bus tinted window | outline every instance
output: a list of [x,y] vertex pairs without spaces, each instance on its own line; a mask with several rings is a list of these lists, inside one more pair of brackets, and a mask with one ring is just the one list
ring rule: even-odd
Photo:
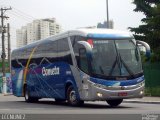
[[59,61],[65,62],[71,65],[73,65],[72,61],[70,47],[69,49],[69,44],[67,38],[63,38],[65,39],[58,40],[58,55]]
[[52,62],[52,63],[57,61],[57,57],[58,47],[57,49],[58,42],[56,41],[48,41],[44,44],[37,45],[39,46],[37,47],[33,56],[35,57],[31,58],[34,60],[31,60],[37,64],[45,64],[51,62]]

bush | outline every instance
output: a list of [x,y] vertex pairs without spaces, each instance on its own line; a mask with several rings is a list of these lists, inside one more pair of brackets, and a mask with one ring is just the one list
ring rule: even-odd
[[146,57],[144,52],[141,52],[141,57],[142,63],[144,63],[148,61],[152,63],[156,62],[160,62],[160,49],[154,49],[151,54],[150,58],[149,59]]
[[156,53],[152,53],[154,54],[151,54],[150,61],[152,63],[156,62],[160,62],[160,54]]

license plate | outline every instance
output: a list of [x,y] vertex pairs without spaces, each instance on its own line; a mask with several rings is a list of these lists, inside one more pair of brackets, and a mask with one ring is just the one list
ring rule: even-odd
[[117,96],[127,96],[127,92],[121,92],[117,94],[119,95]]

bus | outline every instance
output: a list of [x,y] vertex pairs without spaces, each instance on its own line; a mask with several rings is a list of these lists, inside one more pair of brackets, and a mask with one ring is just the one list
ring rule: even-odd
[[105,101],[111,106],[116,107],[122,103],[123,99],[134,98],[139,98],[143,97],[144,93],[145,80],[144,77],[141,60],[140,51],[138,47],[139,44],[143,45],[146,49],[146,56],[150,56],[150,48],[148,44],[142,41],[136,41],[131,33],[122,31],[107,29],[87,29],[82,29],[72,30],[53,36],[49,37],[43,40],[40,40],[20,48],[13,50],[11,57],[12,80],[13,94],[18,97],[25,97],[25,102],[36,102],[42,98],[54,98],[56,102],[68,102],[68,104],[73,106],[82,105],[86,101]]

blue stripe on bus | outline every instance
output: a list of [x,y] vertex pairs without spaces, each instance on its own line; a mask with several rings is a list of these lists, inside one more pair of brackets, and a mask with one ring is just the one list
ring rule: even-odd
[[139,83],[143,81],[144,81],[144,76],[142,76],[140,77],[135,79],[129,80],[107,80],[96,78],[91,77],[90,80],[95,83],[104,85],[109,86],[125,86],[134,85]]
[[128,38],[132,38],[134,37],[127,34],[88,34],[87,37],[92,38],[101,38],[114,39],[123,39]]

